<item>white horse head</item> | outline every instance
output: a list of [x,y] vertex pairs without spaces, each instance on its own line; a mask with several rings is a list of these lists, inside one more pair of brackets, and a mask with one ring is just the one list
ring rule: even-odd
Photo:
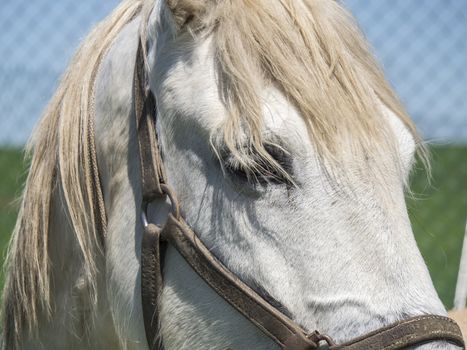
[[[235,274],[306,329],[318,329],[340,342],[404,318],[424,314],[445,314],[413,237],[404,200],[404,191],[419,141],[414,127],[380,73],[354,23],[337,2],[328,0],[268,1],[157,0],[146,4],[127,0],[88,40],[77,58],[91,66],[65,81],[52,112],[78,101],[87,106],[89,92],[94,92],[96,146],[108,221],[104,256],[99,255],[95,222],[85,216],[94,210],[88,175],[86,149],[69,145],[86,139],[86,118],[81,111],[68,110],[76,119],[50,112],[36,134],[35,156],[28,186],[40,176],[53,196],[45,203],[51,210],[50,223],[36,229],[32,244],[26,237],[24,223],[18,225],[10,257],[10,276],[5,295],[7,333],[9,344],[20,341],[24,348],[112,348],[147,349],[141,310],[140,279],[140,175],[131,105],[133,65],[140,32],[147,41],[147,65],[151,88],[158,102],[157,125],[167,178],[179,198],[184,217],[214,254]],[[223,300],[198,277],[171,246],[165,254],[163,295],[161,301],[161,336],[165,349],[274,349],[278,347]],[[80,96],[71,95],[64,88],[87,78],[92,84],[97,65],[99,69],[93,88],[86,87]],[[166,202],[154,202],[150,209],[152,221],[162,222],[167,213]],[[21,248],[38,251],[29,267],[15,269],[12,265],[22,261]],[[434,342],[416,349],[452,349],[449,345]],[[56,192],[52,178],[45,167],[59,168]],[[48,234],[49,244],[36,248],[44,229]],[[44,161],[51,138],[56,154]],[[26,189],[25,202],[42,195]],[[72,133],[73,120],[81,122],[80,132]],[[14,307],[15,301],[30,297],[33,301]],[[38,213],[40,209],[23,207],[22,218],[30,211]],[[66,167],[67,150],[71,152],[73,166]],[[34,283],[24,282],[26,273],[32,274]],[[59,339],[50,339],[56,330],[63,330]],[[68,247],[59,246],[61,236]],[[71,184],[82,186],[71,192]],[[65,202],[63,210],[57,197]]]

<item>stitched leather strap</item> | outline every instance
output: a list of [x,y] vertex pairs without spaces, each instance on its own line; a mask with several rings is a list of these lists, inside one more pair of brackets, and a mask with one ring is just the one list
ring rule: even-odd
[[[147,79],[145,75],[142,44],[140,39],[138,48],[133,81],[133,104],[136,122],[136,126],[140,164],[142,197],[143,203],[148,203],[159,197],[166,197],[162,187],[165,181],[162,166],[155,127],[156,103],[154,96],[149,89]],[[141,254],[141,288],[143,316],[146,336],[150,350],[163,350],[159,335],[159,300],[163,284],[161,267],[162,259],[161,252],[160,229],[153,224],[149,224],[144,231]]]
[[141,288],[143,313],[146,336],[150,350],[158,350],[162,349],[161,343],[159,337],[159,310],[160,296],[163,284],[161,266],[162,257],[161,252],[160,229],[153,224],[149,224],[144,231],[141,256]]
[[427,315],[413,318],[398,322],[394,324],[377,330],[343,344],[331,347],[332,350],[394,350],[403,349],[412,346],[434,341],[445,341],[464,349],[464,343],[459,326],[451,319],[446,317],[431,315]]
[[134,95],[134,111],[136,119],[136,125],[140,160],[141,180],[143,202],[149,202],[158,197],[165,197],[160,185],[165,183],[155,126],[156,108],[156,102],[153,94],[150,90],[144,70],[144,64],[142,44],[140,39],[135,67],[133,87]]

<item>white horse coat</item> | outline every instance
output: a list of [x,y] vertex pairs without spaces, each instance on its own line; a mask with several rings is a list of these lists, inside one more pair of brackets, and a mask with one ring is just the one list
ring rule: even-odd
[[[72,269],[68,258],[79,249],[65,215],[60,215],[57,207],[50,226],[62,235],[64,240],[52,239],[50,259],[57,262],[52,273],[61,276],[60,269],[72,271],[52,292],[57,301],[52,322],[38,325],[38,336],[22,335],[24,349],[116,349],[147,350],[143,323],[140,288],[140,257],[142,230],[140,219],[140,177],[132,103],[132,81],[141,18],[148,23],[148,64],[151,88],[158,101],[157,125],[168,181],[178,195],[185,218],[204,242],[227,267],[253,288],[266,292],[297,322],[310,330],[318,329],[341,342],[404,318],[422,314],[447,314],[434,288],[413,236],[404,199],[404,188],[413,163],[416,144],[412,130],[390,109],[380,102],[378,122],[386,125],[394,153],[382,153],[376,159],[369,149],[368,169],[384,169],[380,172],[365,171],[359,162],[353,162],[357,149],[346,150],[349,161],[341,162],[343,176],[330,172],[300,110],[276,84],[265,84],[258,94],[261,107],[263,137],[286,150],[281,155],[293,178],[294,186],[277,180],[257,181],[245,175],[227,146],[219,156],[215,151],[223,123],[230,115],[222,96],[222,76],[218,72],[214,35],[189,36],[180,28],[179,16],[188,19],[206,1],[157,1],[149,16],[138,16],[121,29],[100,64],[94,87],[94,134],[108,222],[104,257],[98,262],[97,302],[90,316],[79,310],[80,320],[76,320],[70,309],[87,309],[79,295],[80,267]],[[277,349],[276,345],[222,299],[197,276],[175,250],[169,247],[165,258],[160,333],[166,350],[197,349]],[[166,203],[152,203],[150,220],[162,223],[168,210]],[[416,349],[452,349],[456,347],[441,343],[430,343]],[[331,2],[319,0],[324,10]],[[61,248],[67,240],[71,248]]]

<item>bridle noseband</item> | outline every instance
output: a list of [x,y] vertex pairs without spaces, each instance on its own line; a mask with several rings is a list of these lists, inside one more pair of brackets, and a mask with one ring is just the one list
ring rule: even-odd
[[[142,44],[140,39],[136,61],[133,85],[134,103],[141,169],[142,205],[144,233],[142,244],[142,260],[141,273],[143,316],[147,340],[151,350],[163,350],[162,342],[159,336],[159,318],[160,298],[163,285],[162,265],[164,252],[168,244],[174,247],[198,275],[220,296],[276,343],[281,348],[287,350],[314,350],[326,343],[331,350],[395,350],[434,341],[445,341],[464,348],[464,344],[459,326],[451,319],[443,316],[427,315],[407,319],[369,333],[340,345],[335,344],[331,337],[317,332],[308,333],[302,327],[268,303],[256,292],[242,281],[219,261],[202,242],[181,215],[176,196],[166,182],[159,150],[155,125],[156,111],[155,97],[150,90],[144,66]],[[157,199],[170,199],[172,209],[165,224],[162,228],[148,222],[146,215],[147,204]]]

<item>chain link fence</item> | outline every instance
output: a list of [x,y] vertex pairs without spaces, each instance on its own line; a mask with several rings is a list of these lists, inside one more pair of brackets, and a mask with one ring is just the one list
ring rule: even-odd
[[375,52],[385,69],[388,78],[396,89],[420,129],[428,140],[445,142],[454,141],[467,143],[467,3],[463,0],[393,0],[389,1],[379,0],[373,1],[345,0],[347,7],[356,15],[361,27],[374,48]]
[[[448,307],[452,305],[467,211],[467,2],[463,0],[343,0],[344,5],[348,7],[356,17],[384,68],[388,78],[399,94],[427,141],[437,143],[433,148],[433,184],[428,186],[423,171],[415,172],[413,184],[416,199],[407,200],[416,236],[442,298]],[[2,0],[0,7],[0,109],[0,147],[22,147],[57,85],[58,79],[79,42],[94,24],[117,6],[118,0],[33,0]]]
[[59,78],[80,41],[95,23],[104,17],[118,4],[118,0],[62,0],[58,1],[46,0],[2,0],[0,4],[0,79],[0,146],[22,146],[28,138],[41,113],[56,88]]

